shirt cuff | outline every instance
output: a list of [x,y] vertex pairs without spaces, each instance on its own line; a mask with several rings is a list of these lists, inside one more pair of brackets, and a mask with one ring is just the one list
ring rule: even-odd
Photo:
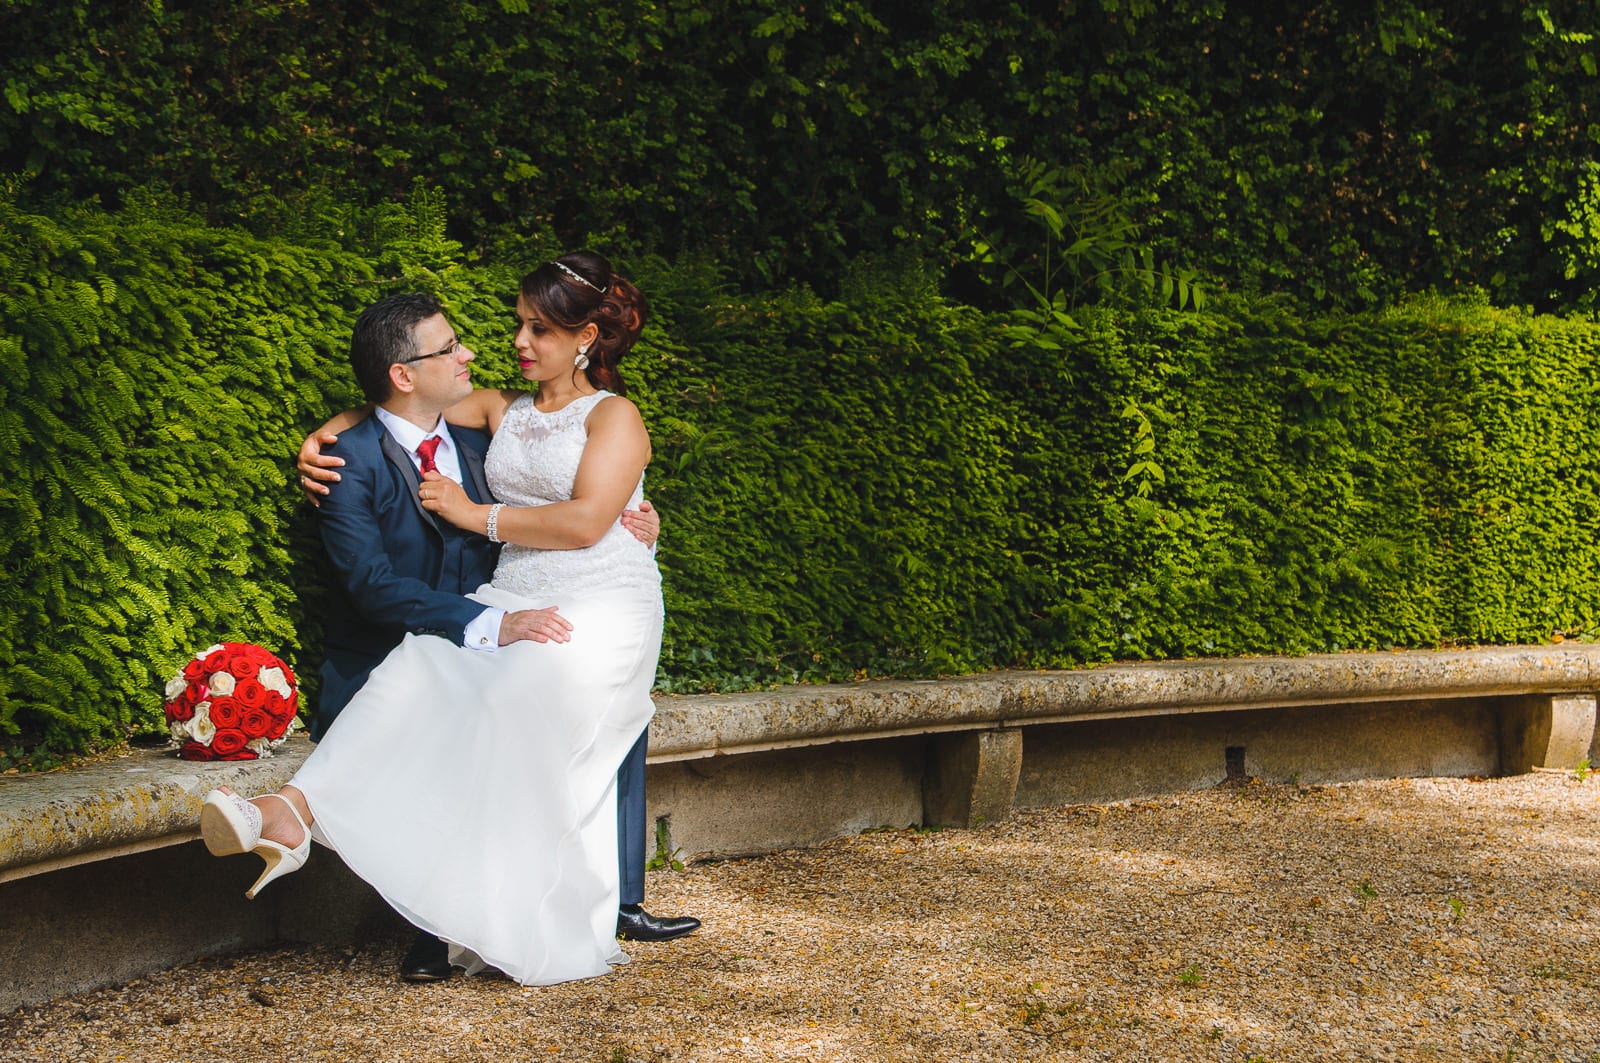
[[491,607],[485,609],[465,627],[463,646],[482,652],[496,652],[499,647],[498,639],[501,622],[505,614],[505,610]]

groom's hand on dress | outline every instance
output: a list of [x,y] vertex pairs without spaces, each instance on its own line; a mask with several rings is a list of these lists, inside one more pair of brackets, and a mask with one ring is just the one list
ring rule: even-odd
[[646,546],[653,546],[659,537],[660,529],[660,516],[649,500],[642,500],[638,510],[625,510],[621,516],[621,522],[626,530]]
[[298,452],[296,467],[300,475],[301,488],[307,499],[313,506],[319,506],[323,496],[329,494],[329,488],[324,485],[339,482],[340,476],[334,469],[345,464],[343,458],[322,455],[322,447],[337,442],[338,435],[329,431],[317,431],[307,436]]
[[541,643],[550,642],[564,643],[570,641],[571,623],[558,614],[558,606],[545,609],[535,609],[507,612],[500,623],[499,644],[505,646],[517,641],[528,640]]

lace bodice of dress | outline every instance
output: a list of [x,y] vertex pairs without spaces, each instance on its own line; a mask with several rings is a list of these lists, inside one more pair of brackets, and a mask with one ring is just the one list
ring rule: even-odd
[[[496,499],[510,506],[532,506],[570,500],[587,438],[585,420],[596,404],[612,393],[604,390],[575,400],[552,414],[538,410],[532,393],[518,397],[507,410],[493,438],[485,460],[485,475]],[[592,547],[568,550],[547,550],[506,544],[502,551],[493,581],[497,587],[540,600],[574,591],[622,587],[657,588],[660,580],[652,553],[617,521]],[[627,505],[635,509],[643,497],[643,477]]]

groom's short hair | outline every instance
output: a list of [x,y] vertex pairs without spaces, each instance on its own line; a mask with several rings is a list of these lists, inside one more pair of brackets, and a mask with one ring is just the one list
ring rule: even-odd
[[380,403],[389,398],[392,389],[388,367],[418,353],[414,329],[418,323],[443,312],[443,305],[430,293],[405,293],[388,297],[370,306],[358,317],[352,333],[350,359],[357,380],[366,398],[373,403]]

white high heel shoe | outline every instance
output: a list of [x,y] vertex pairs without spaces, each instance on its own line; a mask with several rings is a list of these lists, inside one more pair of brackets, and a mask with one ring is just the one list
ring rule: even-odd
[[218,856],[252,852],[262,857],[266,865],[261,875],[245,895],[252,900],[260,890],[275,879],[299,869],[305,864],[310,851],[311,833],[291,801],[276,793],[262,795],[276,798],[284,802],[304,833],[301,842],[293,848],[261,837],[262,817],[259,809],[240,795],[213,789],[206,797],[202,806],[200,825],[202,836],[209,851]]

